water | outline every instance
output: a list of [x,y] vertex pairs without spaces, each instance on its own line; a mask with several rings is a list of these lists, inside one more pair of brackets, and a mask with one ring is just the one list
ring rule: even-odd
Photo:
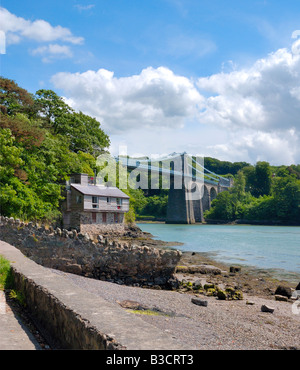
[[175,248],[183,251],[208,252],[208,256],[216,261],[223,262],[230,264],[235,264],[251,266],[262,269],[273,269],[284,272],[290,272],[300,274],[300,227],[261,226],[243,225],[184,225],[156,224],[137,224],[144,231],[149,232],[157,239],[172,242],[180,242],[184,244]]

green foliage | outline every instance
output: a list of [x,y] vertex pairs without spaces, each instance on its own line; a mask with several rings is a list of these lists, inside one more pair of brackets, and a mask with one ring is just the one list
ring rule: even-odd
[[11,271],[11,269],[9,261],[4,258],[4,257],[0,255],[0,290],[7,289],[11,289],[13,286],[13,279]]
[[164,192],[160,193],[158,191],[158,195],[146,196],[144,191],[141,189],[130,189],[127,194],[130,195],[130,203],[132,206],[136,215],[141,216],[151,216],[155,218],[164,218],[166,215],[168,199],[168,195]]
[[24,306],[25,308],[26,304],[26,300],[25,295],[21,292],[17,290],[14,290],[12,289],[9,294],[9,297],[12,299],[16,299],[20,305]]
[[136,219],[136,216],[135,211],[132,205],[130,203],[129,210],[125,215],[125,223],[130,224],[134,224]]
[[39,90],[36,94],[36,105],[39,109],[44,126],[50,129],[53,134],[58,134],[63,135],[64,139],[68,142],[69,148],[72,152],[78,153],[79,151],[91,154],[95,157],[101,154],[104,148],[109,146],[109,137],[99,128],[100,124],[96,119],[86,115],[81,112],[77,113],[63,101],[64,100],[51,90]]
[[[297,177],[298,166],[294,166],[294,168],[283,166],[271,169],[268,163],[264,162],[259,162],[254,166],[247,166],[235,176],[234,186],[228,191],[220,193],[212,203],[212,208],[204,214],[207,219],[231,221],[238,219],[261,221],[300,222],[300,181]],[[272,179],[272,173],[276,176]]]
[[14,173],[23,163],[23,161],[20,157],[23,150],[22,148],[18,148],[15,144],[15,138],[11,135],[11,131],[8,129],[0,129],[0,177],[2,181],[7,181]]
[[269,195],[271,191],[272,175],[270,164],[266,162],[258,162],[255,167],[249,166],[243,169],[243,171],[246,177],[247,189],[253,196],[257,197],[265,195]]
[[245,177],[242,171],[239,171],[235,178],[234,186],[228,191],[221,192],[212,202],[212,206],[211,210],[205,213],[205,217],[209,219],[213,219],[231,221],[241,217],[243,213],[245,205],[249,203],[252,197],[249,193],[245,192],[245,188],[246,182]]
[[229,191],[224,191],[218,195],[216,199],[214,199],[212,203],[212,207],[210,211],[206,211],[204,215],[207,219],[223,220],[230,221],[235,219],[235,216],[233,208],[233,202],[232,197]]
[[205,168],[217,174],[222,175],[229,175],[227,174],[235,175],[242,169],[247,166],[249,166],[249,164],[245,162],[236,162],[232,163],[227,161],[221,161],[217,159],[209,157],[205,157],[204,160],[204,164]]
[[133,208],[135,213],[138,214],[140,214],[146,205],[147,204],[147,200],[142,190],[140,189],[130,189],[126,190],[123,190],[126,194],[130,196],[130,204]]
[[3,114],[12,115],[19,113],[26,113],[33,112],[34,101],[31,95],[24,89],[18,86],[14,81],[7,79],[3,77],[0,77],[0,109]]
[[0,128],[7,128],[11,131],[17,142],[22,143],[25,148],[28,149],[35,146],[39,147],[44,140],[45,130],[40,127],[40,121],[29,118],[29,116],[22,113],[17,113],[12,116],[5,114],[0,113]]
[[146,203],[145,205],[140,212],[140,214],[147,215],[153,215],[157,217],[165,217],[166,215],[167,206],[168,200],[168,195],[160,196],[154,195],[156,196],[151,196],[146,198]]
[[103,152],[109,144],[109,138],[102,130],[97,120],[82,113],[77,113],[65,103],[63,99],[51,90],[39,90],[34,97],[15,83],[16,82],[0,77],[0,207],[2,215],[28,220],[54,221],[60,216],[59,207],[61,199],[61,186],[70,173],[81,172],[93,175],[96,168],[96,156]]
[[287,176],[289,177],[277,178],[274,180],[273,191],[273,196],[275,204],[277,218],[284,220],[300,220],[300,180],[298,180],[292,176]]

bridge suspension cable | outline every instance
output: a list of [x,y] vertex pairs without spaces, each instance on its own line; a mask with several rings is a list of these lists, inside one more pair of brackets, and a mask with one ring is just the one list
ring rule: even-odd
[[221,179],[229,181],[228,179],[216,174],[213,172],[207,169],[199,163],[195,161],[195,160],[192,156],[192,160],[199,165],[206,171],[214,175],[218,178],[222,178]]
[[[187,153],[173,153],[169,155],[161,158],[153,159],[143,159],[118,156],[114,158],[117,162],[122,161],[120,162],[129,167],[137,167],[137,166],[141,169],[154,171],[162,173],[172,174],[175,175],[182,176],[182,172],[164,168],[157,166],[153,166],[153,163],[158,163],[163,162],[168,160],[169,161]],[[206,181],[211,183],[216,184],[223,180],[227,185],[230,181],[228,179],[213,172],[205,168],[201,163],[197,162],[193,156],[188,155],[196,165],[201,167],[204,170],[202,171],[188,163],[188,167],[194,170],[198,173],[207,178],[212,179],[210,180],[206,179]],[[184,174],[188,177],[194,177],[190,174]]]

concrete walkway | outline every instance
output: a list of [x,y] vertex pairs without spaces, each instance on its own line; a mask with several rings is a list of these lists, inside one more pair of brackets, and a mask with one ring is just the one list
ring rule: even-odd
[[[10,261],[14,272],[16,288],[24,290],[27,300],[28,309],[33,312],[40,324],[55,340],[59,341],[62,348],[67,349],[109,349],[146,350],[191,350],[191,344],[181,342],[164,331],[125,311],[119,304],[110,302],[83,289],[70,282],[67,278],[56,274],[26,257],[16,248],[0,240],[0,254]],[[25,338],[30,341],[34,350],[38,348],[26,332],[21,335],[22,327],[12,313],[6,312],[6,308],[0,319],[0,347],[9,346],[25,349]]]
[[0,350],[37,350],[41,349],[38,343],[34,337],[30,332],[24,325],[20,319],[20,318],[16,316],[9,306],[6,301],[4,292],[0,290]]

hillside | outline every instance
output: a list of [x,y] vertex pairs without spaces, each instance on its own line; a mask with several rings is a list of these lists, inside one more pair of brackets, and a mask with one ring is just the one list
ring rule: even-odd
[[95,158],[109,146],[109,138],[102,130],[97,120],[82,113],[77,113],[65,103],[63,99],[51,90],[38,90],[34,96],[17,85],[14,81],[1,77],[0,82],[0,185],[1,189],[0,200],[0,209],[2,215],[28,220],[41,220],[47,222],[53,222],[60,218],[59,205],[61,198],[61,185],[71,172],[82,172],[93,175],[96,168],[96,162]]

